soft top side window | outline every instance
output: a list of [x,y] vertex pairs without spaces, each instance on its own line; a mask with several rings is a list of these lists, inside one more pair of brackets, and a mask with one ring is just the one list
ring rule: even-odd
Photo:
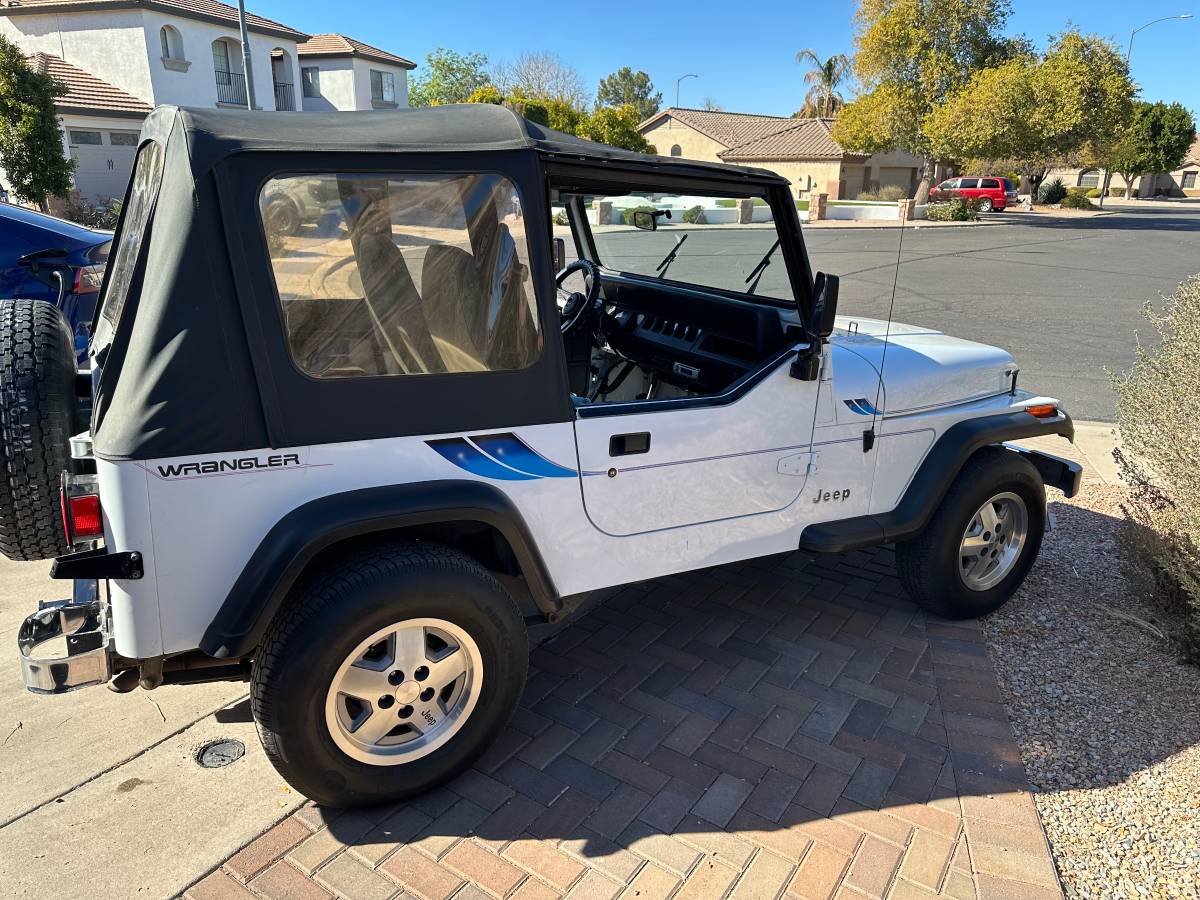
[[300,370],[317,379],[518,370],[530,366],[541,354],[542,340],[528,262],[524,219],[515,185],[502,175],[327,174],[274,177],[261,189],[259,204],[291,357]]
[[158,142],[148,141],[142,146],[137,155],[128,200],[115,236],[104,293],[101,299],[95,339],[97,346],[102,346],[115,330],[123,311],[142,247],[146,241],[163,174],[164,158],[163,148]]

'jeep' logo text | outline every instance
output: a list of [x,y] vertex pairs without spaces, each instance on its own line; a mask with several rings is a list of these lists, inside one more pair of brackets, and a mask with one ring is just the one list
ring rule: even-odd
[[817,503],[833,501],[845,502],[849,497],[851,492],[848,488],[843,490],[825,491],[818,490],[813,498],[812,502]]
[[253,456],[229,459],[210,460],[157,467],[160,477],[167,478],[215,474],[263,469],[272,469],[300,465],[300,458],[298,454],[281,454],[264,457]]

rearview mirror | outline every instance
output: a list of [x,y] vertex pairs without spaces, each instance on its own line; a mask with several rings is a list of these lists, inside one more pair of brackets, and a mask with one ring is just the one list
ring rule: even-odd
[[657,216],[654,211],[646,210],[634,210],[631,217],[631,221],[634,227],[641,230],[652,231],[657,231]]

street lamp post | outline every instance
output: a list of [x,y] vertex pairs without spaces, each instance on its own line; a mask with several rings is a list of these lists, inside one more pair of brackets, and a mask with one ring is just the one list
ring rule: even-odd
[[1172,20],[1184,20],[1192,18],[1192,14],[1187,13],[1171,16],[1167,16],[1150,21],[1139,27],[1131,30],[1127,52],[1127,64],[1130,59],[1134,37],[1138,32],[1154,24],[1165,21]]
[[251,110],[255,109],[255,92],[252,68],[251,55],[244,0],[239,0],[238,4],[239,18],[239,26],[242,46],[243,64],[247,93],[247,108]]
[[677,78],[676,89],[676,107],[679,107],[680,99],[680,86],[682,81],[688,78],[698,78],[698,75],[694,74],[686,74]]

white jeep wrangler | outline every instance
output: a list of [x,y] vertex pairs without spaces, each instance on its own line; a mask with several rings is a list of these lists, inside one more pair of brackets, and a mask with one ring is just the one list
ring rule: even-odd
[[[147,119],[105,283],[87,371],[76,378],[69,336],[52,306],[20,300],[0,304],[0,549],[12,559],[54,559],[51,577],[74,580],[73,597],[33,612],[18,632],[23,679],[30,690],[51,694],[105,682],[118,691],[228,679],[246,679],[265,752],[290,784],[317,801],[341,805],[392,800],[431,788],[468,766],[500,731],[519,701],[527,668],[527,623],[558,620],[596,589],[800,548],[830,552],[894,542],[901,581],[914,601],[939,617],[976,617],[1007,601],[1035,561],[1046,522],[1044,483],[1074,494],[1079,467],[1003,442],[1074,430],[1058,402],[1017,389],[1017,369],[1008,353],[920,328],[836,317],[837,278],[811,272],[788,182],[766,171],[639,155],[547,131],[499,106],[459,106],[401,112],[275,115],[159,108]],[[270,213],[275,198],[300,194],[320,206],[297,223]],[[579,258],[567,266],[559,233]]]

